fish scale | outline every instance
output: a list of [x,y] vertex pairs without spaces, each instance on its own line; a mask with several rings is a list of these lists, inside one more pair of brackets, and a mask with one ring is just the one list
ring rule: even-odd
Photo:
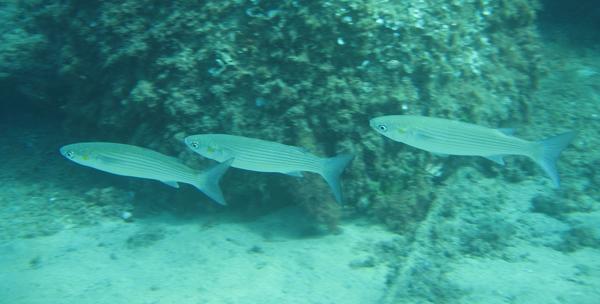
[[116,143],[102,142],[84,142],[63,146],[60,150],[61,154],[70,160],[82,165],[118,175],[157,180],[172,186],[178,187],[177,182],[190,184],[220,204],[226,204],[218,184],[222,176],[227,170],[233,160],[229,159],[223,163],[212,167],[205,171],[200,172],[188,167],[175,158],[160,153],[152,150],[136,146]]
[[339,178],[344,169],[352,159],[353,155],[343,154],[330,158],[321,158],[305,151],[301,148],[259,139],[225,134],[200,134],[189,136],[185,138],[186,145],[197,153],[207,158],[221,162],[229,158],[233,158],[232,167],[259,172],[270,172],[281,173],[300,177],[303,171],[320,174],[330,186],[337,201],[342,202],[341,184]]
[[561,152],[568,146],[575,136],[574,132],[568,132],[537,142],[528,141],[506,134],[499,130],[473,124],[439,118],[411,115],[388,115],[370,119],[370,126],[379,133],[395,141],[401,142],[417,148],[431,152],[453,155],[480,156],[488,158],[503,165],[503,155],[522,155],[530,158],[538,164],[551,179],[555,187],[559,187],[560,181],[556,167],[556,163]]

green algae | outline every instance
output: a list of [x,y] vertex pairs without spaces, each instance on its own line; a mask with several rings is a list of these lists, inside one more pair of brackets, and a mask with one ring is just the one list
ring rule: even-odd
[[[539,78],[538,39],[534,25],[537,1],[464,1],[383,3],[379,1],[349,1],[300,3],[296,1],[227,2],[201,4],[189,2],[159,3],[137,0],[90,3],[67,1],[56,4],[41,0],[20,4],[21,12],[34,16],[26,26],[37,29],[50,45],[61,41],[56,56],[62,63],[58,79],[71,82],[72,86],[58,102],[68,115],[68,125],[77,125],[81,134],[105,130],[106,139],[140,144],[178,155],[190,163],[198,162],[178,141],[187,134],[217,132],[255,137],[301,146],[319,155],[353,152],[358,156],[342,178],[349,206],[369,206],[363,212],[374,214],[392,227],[410,226],[411,217],[397,215],[426,213],[436,187],[425,170],[434,162],[430,155],[388,142],[372,133],[367,122],[370,117],[393,113],[418,114],[448,117],[491,126],[528,121],[530,115],[528,102]],[[253,187],[263,190],[268,182],[273,192],[282,191],[296,181],[289,179],[257,178]],[[232,204],[269,205],[275,207],[280,204],[259,191],[256,200],[232,200]],[[249,187],[229,187],[227,194],[232,197],[242,196]],[[294,202],[305,201],[306,193],[290,192]],[[244,180],[234,177],[228,183],[243,184]],[[60,25],[61,33],[56,32],[50,25]],[[317,217],[336,221],[331,215]]]

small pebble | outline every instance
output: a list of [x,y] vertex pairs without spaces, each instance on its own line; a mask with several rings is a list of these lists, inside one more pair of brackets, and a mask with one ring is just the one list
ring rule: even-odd
[[124,212],[121,212],[120,216],[124,221],[129,222],[133,221],[133,215],[132,213],[127,211],[122,211]]

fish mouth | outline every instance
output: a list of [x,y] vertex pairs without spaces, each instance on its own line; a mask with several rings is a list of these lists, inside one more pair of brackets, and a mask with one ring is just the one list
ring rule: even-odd
[[67,150],[67,146],[64,146],[60,148],[59,149],[60,154],[66,157]]

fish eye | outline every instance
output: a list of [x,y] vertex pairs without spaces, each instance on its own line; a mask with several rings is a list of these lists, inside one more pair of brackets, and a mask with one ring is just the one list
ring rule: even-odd
[[64,154],[70,159],[73,159],[75,157],[75,153],[72,151],[68,151]]
[[380,124],[378,126],[377,124],[377,129],[382,132],[386,132],[388,129],[386,125]]
[[190,146],[194,149],[199,149],[200,147],[199,143],[195,141],[193,142],[191,142]]

